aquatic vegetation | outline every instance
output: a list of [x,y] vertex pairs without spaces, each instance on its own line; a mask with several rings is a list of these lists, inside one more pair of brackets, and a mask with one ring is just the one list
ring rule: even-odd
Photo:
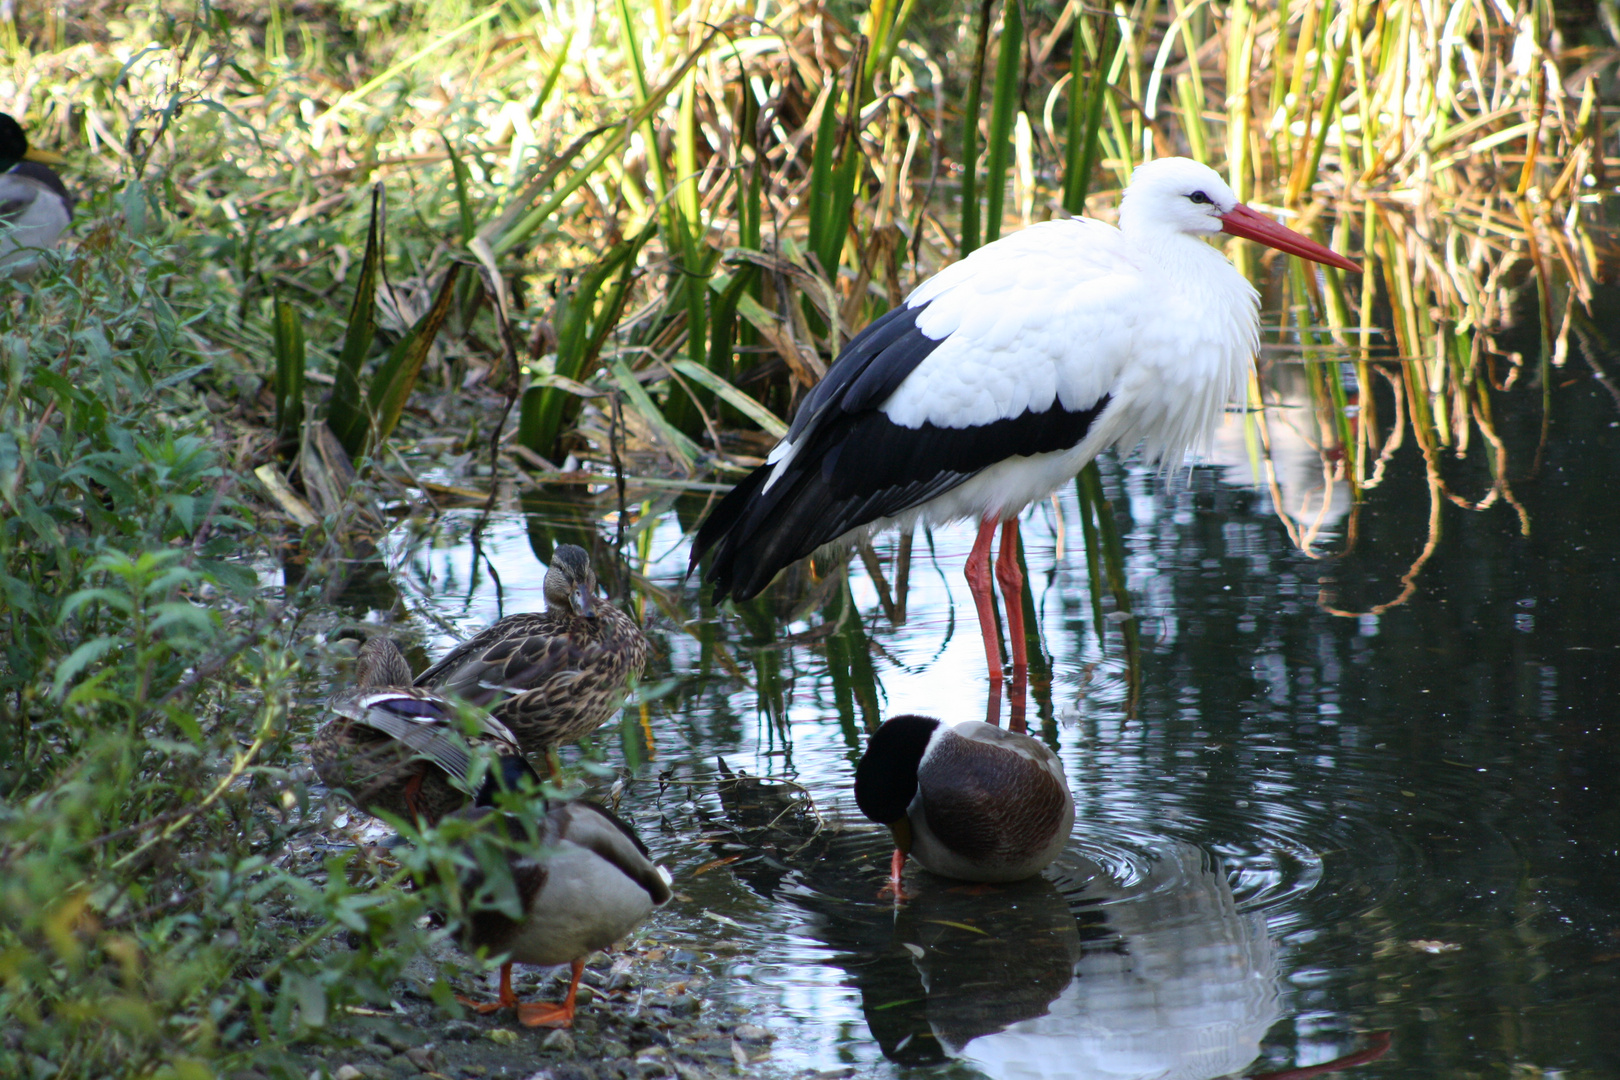
[[[244,1065],[308,1076],[295,1044],[327,1038],[350,1008],[375,1008],[413,952],[454,933],[417,927],[432,898],[395,888],[465,839],[425,835],[401,868],[380,870],[309,841],[332,828],[298,773],[299,696],[321,658],[305,650],[304,604],[351,584],[344,555],[385,530],[392,514],[570,483],[608,489],[635,573],[649,565],[654,525],[682,491],[713,492],[755,465],[842,343],[936,269],[1013,228],[1067,211],[1109,216],[1133,164],[1175,152],[1206,159],[1238,192],[1367,263],[1364,283],[1293,266],[1270,278],[1254,252],[1235,251],[1284,317],[1268,331],[1250,436],[1257,479],[1276,480],[1271,450],[1291,416],[1331,484],[1350,488],[1348,523],[1325,541],[1319,513],[1274,502],[1299,546],[1321,556],[1355,545],[1361,495],[1387,483],[1402,445],[1421,450],[1430,526],[1401,585],[1359,606],[1323,593],[1323,610],[1366,617],[1410,596],[1451,506],[1530,519],[1513,488],[1557,437],[1551,391],[1576,341],[1601,346],[1610,332],[1592,304],[1608,264],[1605,81],[1551,5],[1380,0],[1068,5],[837,5],[433,4],[28,6],[0,21],[0,84],[36,143],[64,153],[79,206],[68,242],[0,294],[0,589],[0,1073],[199,1076]],[[824,636],[840,720],[875,728],[882,710],[870,634],[846,579],[821,567],[736,615],[765,645],[736,655],[705,625],[689,628],[707,669],[749,673],[763,714],[784,727],[793,673],[779,667],[783,627]],[[1094,630],[1139,648],[1115,513],[1096,472],[1080,476]],[[905,620],[910,539],[861,551],[891,622]],[[1541,395],[1547,416],[1536,440],[1498,430],[1498,405],[1507,395]],[[668,590],[645,586],[635,604],[681,616]],[[1280,370],[1302,408],[1277,409]],[[454,992],[444,979],[427,990],[448,1009]]]

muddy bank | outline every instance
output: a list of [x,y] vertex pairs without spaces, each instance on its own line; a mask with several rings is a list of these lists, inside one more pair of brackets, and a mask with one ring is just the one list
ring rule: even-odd
[[[461,1018],[447,1017],[428,993],[434,979],[448,977],[458,993],[481,1000],[494,999],[495,975],[462,970],[466,962],[446,946],[441,955],[418,957],[394,991],[393,1011],[381,1009],[347,1017],[334,1026],[339,1039],[323,1046],[296,1048],[292,1056],[301,1075],[338,1080],[400,1080],[421,1076],[465,1080],[498,1077],[526,1080],[637,1080],[660,1077],[694,1080],[741,1075],[768,1077],[788,1076],[792,1071],[772,1058],[773,1036],[734,1007],[709,995],[709,978],[686,970],[681,957],[659,942],[656,925],[618,952],[593,956],[582,983],[574,1026],[564,1030],[523,1027],[509,1011],[482,1017],[466,1009]],[[560,1000],[566,988],[566,968],[549,970],[515,968],[514,985],[521,1000]],[[233,1080],[268,1080],[267,1074],[252,1070],[234,1074]]]

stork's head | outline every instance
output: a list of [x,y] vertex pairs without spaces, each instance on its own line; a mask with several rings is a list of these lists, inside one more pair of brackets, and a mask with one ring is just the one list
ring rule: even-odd
[[1359,272],[1360,266],[1239,202],[1236,195],[1212,168],[1186,158],[1166,158],[1147,162],[1136,169],[1120,206],[1119,221],[1122,232],[1144,238],[1174,234],[1201,236],[1224,232],[1314,261]]
[[1119,218],[1121,230],[1132,233],[1169,232],[1208,235],[1223,231],[1223,215],[1239,205],[1238,197],[1213,169],[1192,160],[1180,157],[1159,159],[1145,163],[1135,170],[1120,207]]

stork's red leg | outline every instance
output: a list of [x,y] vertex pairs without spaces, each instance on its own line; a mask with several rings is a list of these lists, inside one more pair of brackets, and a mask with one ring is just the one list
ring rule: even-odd
[[1015,674],[1009,686],[1009,698],[1010,702],[1008,731],[1026,735],[1026,705],[1027,679],[1021,675]]
[[533,1027],[540,1026],[562,1028],[570,1028],[575,1014],[577,992],[585,966],[584,957],[572,961],[571,980],[563,1003],[527,1003],[518,1006],[517,1015],[522,1024]]
[[1003,525],[1001,542],[996,563],[996,575],[1004,602],[1012,656],[1014,680],[1027,676],[1028,664],[1022,596],[1024,579],[1019,563],[1019,521],[1015,516]]
[[990,549],[997,525],[996,520],[992,518],[982,521],[974,546],[966,562],[965,573],[975,603],[984,640],[989,678],[994,687],[1004,679],[998,639],[996,618],[991,590]]

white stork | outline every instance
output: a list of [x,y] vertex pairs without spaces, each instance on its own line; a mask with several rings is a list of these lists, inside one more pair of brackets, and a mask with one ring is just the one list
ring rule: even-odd
[[692,545],[691,567],[713,552],[706,579],[714,584],[714,600],[752,598],[782,569],[825,545],[898,524],[974,519],[980,526],[965,572],[977,607],[992,683],[1003,679],[990,587],[990,548],[997,525],[1003,530],[995,572],[1005,603],[1016,680],[1027,672],[1018,553],[1018,514],[1070,480],[1105,447],[1140,448],[1147,460],[1178,465],[1189,450],[1207,445],[1225,406],[1242,387],[1258,343],[1258,293],[1205,238],[1223,232],[1343,269],[1359,271],[1357,264],[1242,204],[1212,168],[1173,157],[1138,167],[1120,205],[1118,228],[1084,217],[1041,223],[987,245],[938,273],[854,338],[803,401],[784,440],[705,518]]

